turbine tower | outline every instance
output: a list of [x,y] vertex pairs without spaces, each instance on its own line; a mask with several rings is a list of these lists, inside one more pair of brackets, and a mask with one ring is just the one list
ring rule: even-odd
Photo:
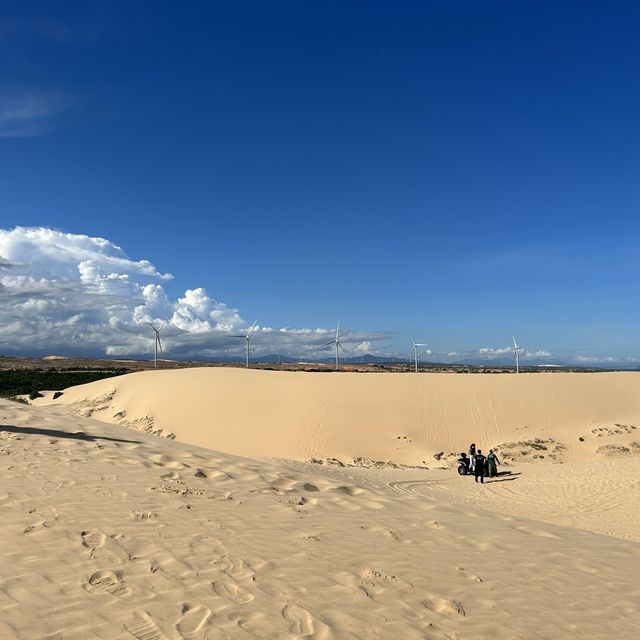
[[246,341],[246,368],[249,368],[250,348],[251,335],[256,325],[258,320],[256,319],[249,329],[247,333],[243,334],[227,336],[229,338],[244,338]]
[[339,367],[339,349],[344,350],[339,338],[339,327],[340,323],[338,322],[337,328],[336,330],[335,339],[325,344],[320,348],[324,348],[335,343],[335,359],[336,363],[335,367],[337,371]]
[[162,352],[162,347],[160,337],[160,330],[153,325],[153,324],[149,322],[149,325],[153,330],[155,334],[155,340],[154,363],[154,368],[157,368],[158,354],[158,348]]
[[421,346],[426,346],[426,343],[416,343],[412,337],[411,338],[411,339],[413,346],[409,356],[414,358],[415,368],[415,372],[418,372],[418,347]]
[[514,336],[512,336],[513,341],[513,345],[514,355],[516,367],[516,373],[519,373],[519,351],[523,348],[519,346],[518,346],[516,342],[516,340]]

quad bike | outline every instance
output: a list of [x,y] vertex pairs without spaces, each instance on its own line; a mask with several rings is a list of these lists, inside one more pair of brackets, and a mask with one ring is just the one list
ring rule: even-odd
[[470,459],[466,457],[458,457],[458,466],[457,470],[459,475],[463,476],[464,475],[469,475],[470,471]]

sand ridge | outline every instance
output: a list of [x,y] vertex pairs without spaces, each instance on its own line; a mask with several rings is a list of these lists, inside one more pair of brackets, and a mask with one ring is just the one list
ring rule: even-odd
[[[390,481],[386,470],[340,468],[270,459],[241,458],[70,415],[61,408],[35,408],[2,401],[0,405],[0,494],[2,547],[0,565],[0,639],[77,640],[88,638],[154,640],[262,638],[430,638],[560,638],[578,636],[592,639],[633,637],[640,603],[640,546],[635,543],[445,501],[434,495],[424,496]],[[447,472],[393,471],[398,474]]]
[[71,388],[54,402],[51,392],[35,404],[65,406],[76,414],[176,438],[189,443],[242,455],[265,455],[301,460],[335,458],[345,461],[361,458],[413,465],[437,466],[434,454],[466,450],[472,440],[482,447],[499,447],[506,461],[568,461],[640,454],[640,376],[639,372],[595,373],[451,374],[443,373],[400,374],[318,373],[249,370],[229,368],[198,368],[136,373]]

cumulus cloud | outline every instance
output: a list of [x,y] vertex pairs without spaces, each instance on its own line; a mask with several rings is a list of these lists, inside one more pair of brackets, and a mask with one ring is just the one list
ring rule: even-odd
[[[132,259],[118,246],[106,239],[62,232],[54,229],[17,227],[10,230],[0,229],[0,351],[7,353],[44,353],[53,351],[89,355],[129,356],[149,353],[153,344],[153,334],[148,325],[149,321],[161,329],[165,354],[174,357],[207,357],[241,352],[243,344],[226,339],[226,334],[246,329],[248,325],[237,310],[215,299],[202,287],[188,288],[182,296],[172,300],[162,285],[173,276],[160,271],[149,261]],[[277,352],[285,354],[321,354],[320,348],[333,334],[334,329],[280,328],[257,326],[253,336],[253,347],[256,352]],[[341,338],[347,348],[388,338],[384,332],[344,332]]]

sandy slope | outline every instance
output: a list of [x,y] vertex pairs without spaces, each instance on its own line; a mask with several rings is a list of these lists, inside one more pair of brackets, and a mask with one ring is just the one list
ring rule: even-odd
[[[430,473],[441,484],[454,472],[338,468],[294,462],[240,458],[69,415],[59,408],[33,408],[2,401],[0,405],[0,539],[0,639],[34,640],[138,639],[143,640],[303,639],[360,638],[374,639],[559,638],[633,638],[640,608],[640,544],[506,515],[499,515],[414,492],[413,477],[421,484]],[[455,478],[479,497],[492,486],[476,486],[470,478]]]
[[[330,458],[349,460],[357,457],[433,466],[433,453],[466,450],[471,440],[486,448],[512,443],[501,451],[516,460],[536,456],[560,460],[579,460],[640,452],[640,374],[636,372],[580,374],[572,373],[506,374],[381,374],[280,372],[223,368],[174,370],[137,373],[72,388],[54,402],[50,394],[38,404],[62,404],[81,415],[144,429],[158,429],[174,433],[178,440],[241,455],[269,455],[295,459]],[[546,441],[535,446],[534,438]]]

